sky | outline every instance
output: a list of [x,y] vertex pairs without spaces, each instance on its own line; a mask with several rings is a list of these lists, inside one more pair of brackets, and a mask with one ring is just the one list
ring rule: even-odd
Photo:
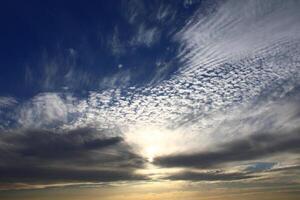
[[240,200],[276,200],[282,199],[295,200],[300,199],[300,0],[168,0],[64,1],[12,0],[0,2],[0,199],[11,200],[46,200],[50,199],[67,200],[161,200]]

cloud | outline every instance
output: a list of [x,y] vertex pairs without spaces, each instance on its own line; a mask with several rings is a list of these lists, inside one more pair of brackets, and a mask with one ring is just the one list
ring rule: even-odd
[[0,96],[0,130],[10,126],[12,121],[12,117],[14,114],[13,110],[18,104],[19,103],[15,98],[7,96]]
[[29,101],[24,104],[20,109],[17,118],[18,121],[22,126],[34,128],[52,126],[63,123],[63,122],[67,122],[68,118],[68,114],[71,108],[70,109],[71,104],[68,104],[67,101],[58,94],[54,93],[43,93],[36,96]]
[[199,3],[201,1],[197,0],[184,0],[183,2],[183,6],[186,8],[188,8],[195,4]]
[[167,180],[195,181],[196,182],[230,182],[237,181],[242,184],[245,184],[246,179],[248,183],[264,184],[266,185],[271,183],[274,184],[281,184],[286,181],[289,182],[297,177],[299,173],[299,165],[295,165],[282,167],[278,167],[275,163],[265,162],[259,162],[252,164],[246,168],[239,168],[229,167],[225,169],[198,171],[200,170],[189,170],[185,169],[178,172],[172,173],[163,177],[162,179]]
[[[61,91],[66,88],[70,91],[73,91],[84,88],[92,88],[94,83],[97,83],[98,77],[94,74],[89,71],[81,69],[81,66],[84,65],[87,58],[90,60],[92,59],[92,53],[89,53],[86,57],[82,52],[86,53],[91,51],[88,45],[82,44],[82,48],[78,49],[74,48],[62,48],[60,42],[55,49],[54,52],[48,49],[46,49],[39,54],[37,58],[31,59],[29,63],[26,63],[24,78],[27,88],[35,92],[57,92]],[[82,63],[77,60],[82,59]],[[85,56],[86,59],[83,59],[83,56]]]
[[12,97],[7,97],[3,96],[5,97],[1,96],[3,97],[0,96],[0,109],[13,106],[14,105],[18,103],[16,99]]
[[300,148],[299,147],[300,138],[299,129],[298,129],[291,133],[273,134],[267,134],[263,133],[259,134],[255,134],[245,138],[237,140],[232,141],[232,142],[219,145],[215,150],[203,152],[186,154],[176,155],[171,155],[157,158],[154,163],[161,166],[170,167],[197,167],[202,168],[215,167],[229,163],[241,161],[247,161],[266,157],[271,156],[278,154],[291,153],[299,153]]
[[118,66],[120,70],[120,71],[116,73],[109,76],[106,76],[102,78],[99,82],[99,88],[106,88],[104,89],[110,88],[108,89],[117,88],[123,88],[128,86],[131,80],[132,76],[132,72],[129,70],[121,70],[121,69],[123,66],[120,67],[120,65]]
[[160,3],[162,4],[158,5],[158,9],[155,9],[156,11],[155,19],[164,26],[168,25],[176,19],[177,10],[174,4],[168,4]]
[[256,176],[245,173],[237,173],[239,172],[233,173],[213,172],[197,172],[189,171],[185,171],[172,175],[168,176],[164,179],[173,180],[178,180],[197,181],[231,181],[248,179],[255,178]]
[[130,146],[129,147],[121,137],[114,137],[105,130],[98,130],[90,128],[84,128],[66,131],[32,130],[14,130],[0,133],[0,142],[1,146],[0,151],[0,175],[1,173],[0,182],[5,185],[7,183],[37,183],[41,184],[56,183],[83,182],[99,182],[116,181],[145,180],[144,176],[135,173],[135,169],[143,167],[145,160],[133,152]]
[[125,54],[126,53],[124,44],[123,43],[120,38],[120,35],[118,27],[116,26],[114,29],[114,31],[112,35],[112,39],[111,37],[108,41],[108,47],[112,53],[115,57],[119,57]]
[[[204,67],[209,68],[216,68],[220,62],[222,63],[230,61],[235,61],[255,55],[259,54],[262,56],[272,55],[277,45],[282,45],[289,41],[299,40],[299,27],[294,25],[299,23],[299,19],[300,15],[297,11],[299,7],[298,2],[292,1],[268,1],[250,0],[243,3],[235,0],[231,0],[219,4],[214,11],[207,13],[200,9],[190,20],[182,30],[178,32],[175,38],[179,40],[183,47],[179,58],[186,64],[185,67],[199,70]],[[284,45],[278,48],[284,50]]]
[[34,130],[29,130],[25,133],[17,134],[13,136],[5,138],[4,141],[7,143],[13,143],[14,145],[18,145],[20,149],[16,152],[24,156],[37,157],[45,159],[47,158],[49,159],[53,158],[56,159],[61,158],[65,159],[65,156],[72,157],[72,153],[81,154],[93,149],[97,150],[117,144],[121,142],[122,138],[118,137],[104,138],[99,138],[97,131],[90,129],[80,129],[68,131],[68,133],[61,134],[50,131]]
[[34,167],[30,166],[20,167],[13,166],[9,168],[5,167],[0,167],[1,179],[2,184],[14,182],[21,183],[41,184],[60,183],[85,182],[95,182],[93,183],[105,182],[141,180],[145,180],[148,179],[144,176],[135,174],[127,170],[96,170],[74,169],[55,168],[45,167]]
[[142,17],[145,15],[147,10],[145,8],[144,2],[142,1],[136,0],[132,0],[130,1],[122,1],[122,13],[127,20],[129,24],[133,24],[138,22],[141,18]]
[[131,40],[130,43],[131,46],[144,46],[149,47],[159,41],[160,37],[160,32],[158,28],[156,27],[147,28],[145,24],[142,24],[138,26],[137,31],[137,32]]

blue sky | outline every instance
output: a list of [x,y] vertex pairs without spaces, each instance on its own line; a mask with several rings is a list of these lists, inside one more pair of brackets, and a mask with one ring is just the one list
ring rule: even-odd
[[[0,197],[15,199],[26,189],[40,189],[39,198],[48,199],[47,188],[57,188],[71,198],[68,188],[78,189],[83,186],[99,188],[99,193],[107,195],[107,199],[127,199],[113,194],[116,185],[121,194],[130,194],[139,199],[145,199],[154,192],[161,195],[158,199],[164,199],[167,192],[173,200],[179,191],[186,190],[185,199],[199,196],[220,197],[220,189],[230,196],[238,191],[258,193],[262,191],[269,192],[269,199],[274,199],[273,188],[280,188],[288,198],[296,199],[299,194],[299,149],[300,47],[300,5],[298,1],[263,0],[229,1],[184,0],[160,1],[122,0],[116,1],[20,1],[1,2],[0,9],[0,163]],[[209,192],[201,194],[197,193],[202,188],[209,188]],[[130,187],[142,187],[135,190]]]
[[[17,2],[11,1],[2,3],[2,12],[1,63],[3,69],[1,75],[1,86],[7,85],[1,88],[1,95],[10,95],[20,98],[33,96],[40,92],[57,91],[67,87],[72,91],[93,90],[102,89],[102,85],[97,84],[97,81],[107,76],[112,76],[120,71],[130,74],[133,78],[125,84],[133,85],[150,83],[157,73],[159,65],[172,65],[160,76],[167,76],[178,68],[175,56],[178,45],[172,39],[171,34],[181,28],[186,20],[201,3],[186,5],[179,1],[165,2],[166,6],[157,1],[148,1],[143,3],[118,1],[112,2],[92,1],[88,4],[80,1],[51,1],[41,2],[37,1],[27,2]],[[70,72],[84,74],[88,81],[83,78],[74,82],[72,78],[66,77]],[[61,65],[49,71],[45,69],[47,65]],[[50,83],[46,83],[49,79]]]

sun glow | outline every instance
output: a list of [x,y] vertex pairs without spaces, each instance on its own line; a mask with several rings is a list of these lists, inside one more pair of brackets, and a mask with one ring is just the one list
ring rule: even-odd
[[159,151],[159,147],[157,146],[150,146],[146,148],[145,151],[146,156],[149,162],[153,162],[155,156]]
[[[186,145],[185,146],[187,140],[191,141],[189,137],[185,135],[182,131],[178,130],[171,130],[162,128],[154,127],[136,127],[125,132],[125,137],[126,141],[131,145],[143,156],[150,162],[153,162],[156,157],[166,155],[185,150],[187,150]],[[190,145],[191,147],[194,145]]]

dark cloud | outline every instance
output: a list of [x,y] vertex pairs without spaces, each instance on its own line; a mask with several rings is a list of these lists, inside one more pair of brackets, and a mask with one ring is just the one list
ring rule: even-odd
[[24,156],[47,157],[55,157],[64,156],[70,153],[79,152],[85,152],[91,150],[97,150],[105,148],[114,145],[116,145],[122,141],[122,137],[114,137],[106,138],[100,133],[94,130],[90,129],[80,129],[71,131],[67,133],[56,133],[51,131],[39,130],[29,130],[24,133],[10,135],[3,140],[7,142],[18,146],[20,148],[16,151]]
[[[235,172],[228,172],[221,170],[200,171],[187,170],[169,175],[163,178],[166,180],[174,180],[197,181],[197,182],[204,181],[236,181],[248,179],[261,178],[268,179],[273,178],[272,174],[276,173],[276,176],[279,176],[281,174],[285,176],[288,175],[297,176],[300,169],[299,165],[290,166],[277,168],[272,168],[276,163],[260,162],[252,165],[246,169]],[[268,174],[268,176],[264,175]]]
[[179,173],[166,177],[166,179],[171,180],[180,180],[199,181],[230,181],[239,180],[248,179],[256,177],[256,176],[245,173],[233,173],[213,172],[200,172],[187,171]]
[[120,136],[108,137],[105,130],[98,130],[86,128],[67,131],[31,130],[21,130],[5,132],[0,132],[0,183],[6,183],[33,182],[41,183],[85,181],[86,182],[103,182],[112,181],[139,180],[146,178],[135,174],[135,169],[143,167],[145,160],[138,155],[136,155]]
[[276,154],[285,153],[298,153],[300,149],[300,135],[299,129],[290,133],[280,134],[272,134],[268,133],[251,135],[251,136],[220,145],[220,147],[213,151],[193,153],[191,154],[167,155],[169,156],[160,157],[155,160],[155,164],[167,167],[196,167],[203,168],[219,166],[219,165],[231,162],[240,161],[252,160]]
[[70,168],[66,166],[65,168],[45,167],[25,166],[20,167],[9,167],[11,168],[4,167],[0,167],[1,181],[5,183],[18,182],[33,183],[37,184],[58,183],[83,182],[106,182],[119,181],[142,180],[146,180],[145,176],[134,174],[133,171],[127,170],[126,169],[122,170],[102,170],[82,169]]

